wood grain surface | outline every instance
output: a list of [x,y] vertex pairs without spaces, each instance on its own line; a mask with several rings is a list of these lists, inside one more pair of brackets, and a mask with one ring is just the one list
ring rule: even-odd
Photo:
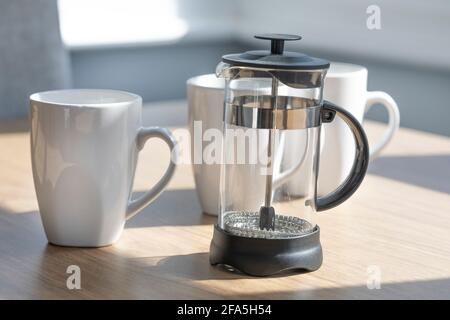
[[[48,245],[40,220],[32,179],[29,149],[29,136],[25,121],[0,122],[0,299],[88,299],[92,298],[155,299],[311,299],[450,298],[450,138],[402,128],[379,159],[371,163],[368,175],[361,187],[351,199],[339,207],[318,215],[324,253],[324,264],[318,271],[310,273],[290,273],[268,278],[257,278],[231,272],[208,265],[208,252],[215,218],[202,214],[195,190],[192,172],[189,165],[180,165],[167,190],[153,203],[128,223],[119,242],[111,246],[97,249],[67,248]],[[168,160],[168,152],[162,142],[154,141],[141,152],[134,188],[137,192],[146,190],[162,173]],[[67,275],[66,270],[69,265],[78,265],[81,269],[81,290],[69,290],[66,286]],[[380,124],[366,123],[370,139],[375,139],[384,127]],[[369,289],[367,284],[377,272],[380,276],[381,289]]]

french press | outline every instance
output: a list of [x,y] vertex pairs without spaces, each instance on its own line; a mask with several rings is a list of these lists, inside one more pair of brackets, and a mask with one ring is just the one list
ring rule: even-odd
[[[251,275],[260,276],[271,275],[285,270],[302,269],[312,271],[318,269],[323,261],[319,227],[314,221],[314,213],[335,207],[350,197],[360,185],[367,170],[369,155],[367,138],[359,122],[347,111],[327,101],[322,100],[324,79],[329,66],[329,61],[294,52],[284,51],[284,41],[301,40],[301,36],[280,34],[255,35],[256,39],[271,40],[271,51],[260,50],[224,55],[216,70],[217,76],[225,79],[224,119],[220,181],[220,204],[219,215],[210,248],[210,264],[226,265]],[[317,196],[318,165],[320,150],[320,132],[322,123],[332,122],[336,115],[343,119],[353,133],[356,149],[353,167],[348,177],[335,191],[322,197]],[[284,146],[287,139],[298,147],[287,150]],[[291,177],[302,180],[292,184],[287,183]],[[287,157],[296,161],[285,161]]]

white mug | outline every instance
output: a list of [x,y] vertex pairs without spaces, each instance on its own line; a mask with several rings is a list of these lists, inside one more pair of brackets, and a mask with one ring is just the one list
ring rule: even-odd
[[[218,215],[218,208],[220,180],[220,164],[207,164],[202,161],[199,163],[195,163],[194,158],[200,147],[195,143],[196,135],[194,131],[194,121],[200,121],[202,126],[203,131],[210,129],[222,130],[222,123],[224,96],[224,80],[218,78],[213,74],[208,74],[191,78],[187,82],[188,112],[188,119],[191,141],[191,148],[192,164],[197,194],[201,205],[202,211],[207,214]],[[207,144],[202,140],[202,145],[200,150],[204,150]]]
[[34,183],[41,217],[48,241],[53,244],[65,246],[90,247],[98,247],[112,244],[120,237],[126,220],[133,216],[151,202],[162,192],[174,173],[176,152],[172,153],[172,159],[164,175],[154,187],[135,200],[131,200],[133,182],[139,152],[149,138],[159,138],[166,142],[172,152],[176,144],[170,132],[162,127],[143,128],[141,124],[142,99],[137,95],[121,91],[85,89],[73,89],[36,93],[30,96],[31,153]]
[[[221,78],[217,78],[215,74],[207,74],[191,78],[187,82],[188,112],[188,118],[191,141],[191,151],[195,184],[198,196],[203,212],[212,215],[218,215],[219,205],[220,164],[216,163],[210,164],[205,163],[203,160],[199,163],[195,163],[194,158],[196,154],[201,157],[201,153],[207,146],[211,142],[202,140],[201,146],[198,142],[201,138],[197,136],[200,132],[194,132],[194,124],[201,122],[201,128],[203,133],[209,129],[213,129],[222,131],[223,123],[224,87],[226,82]],[[240,203],[239,207],[244,209],[255,207],[265,191],[265,175],[260,175],[260,183],[254,181],[254,173],[250,171],[246,165],[236,165],[230,171],[231,174],[241,177],[242,183],[233,190],[234,193],[233,200]],[[296,167],[302,165],[297,160],[291,165],[290,169],[280,172],[279,168],[281,164],[281,160],[282,152],[278,152],[275,156],[274,163],[274,189],[284,183],[290,176],[296,172]],[[267,131],[259,135],[258,139],[267,139]],[[280,135],[280,149],[284,142],[284,135]],[[248,190],[252,190],[251,198],[248,192]],[[266,91],[269,93],[271,88],[269,86]]]
[[[375,159],[380,153],[383,148],[389,143],[399,127],[400,119],[399,111],[397,105],[391,96],[385,92],[377,91],[367,91],[367,87],[368,71],[365,67],[351,64],[332,62],[326,76],[323,95],[325,99],[340,106],[348,111],[362,124],[366,113],[373,105],[380,104],[384,106],[388,112],[389,118],[387,128],[380,141],[370,148],[370,160]],[[352,134],[345,124],[340,118],[334,121],[323,125],[323,145],[320,156],[320,160],[318,186],[318,195],[324,195],[332,191],[345,180],[349,173],[353,162],[355,151]]]

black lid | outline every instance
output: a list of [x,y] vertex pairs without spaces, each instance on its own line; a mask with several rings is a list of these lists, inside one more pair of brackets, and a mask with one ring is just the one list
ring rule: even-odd
[[272,69],[295,70],[310,70],[325,69],[329,68],[330,63],[326,60],[309,56],[301,53],[284,51],[284,41],[300,40],[302,36],[283,34],[264,34],[260,35],[255,35],[256,39],[271,40],[271,50],[261,50],[249,51],[237,54],[227,54],[222,57],[223,62],[236,66],[243,66]]

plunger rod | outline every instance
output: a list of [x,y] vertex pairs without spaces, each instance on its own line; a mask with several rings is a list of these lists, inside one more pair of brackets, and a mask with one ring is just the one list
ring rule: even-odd
[[[273,174],[273,153],[275,138],[275,125],[276,121],[275,117],[276,113],[274,112],[274,116],[272,119],[272,127],[270,130],[268,140],[268,147],[267,154],[268,158],[267,167],[266,177],[265,196],[264,206],[260,208],[260,229],[275,230],[275,209],[271,206],[272,200]],[[276,78],[272,78],[271,103],[271,109],[274,110],[276,109],[276,101],[278,93],[278,81]]]
[[[268,142],[268,149],[267,153],[268,159],[266,180],[265,199],[265,206],[270,208],[272,200],[273,173],[273,150],[275,139],[275,128],[271,128],[269,133]],[[274,110],[276,109],[276,100],[278,89],[278,81],[276,78],[272,78],[271,104],[271,109]],[[273,119],[272,127],[275,127],[275,119]]]

